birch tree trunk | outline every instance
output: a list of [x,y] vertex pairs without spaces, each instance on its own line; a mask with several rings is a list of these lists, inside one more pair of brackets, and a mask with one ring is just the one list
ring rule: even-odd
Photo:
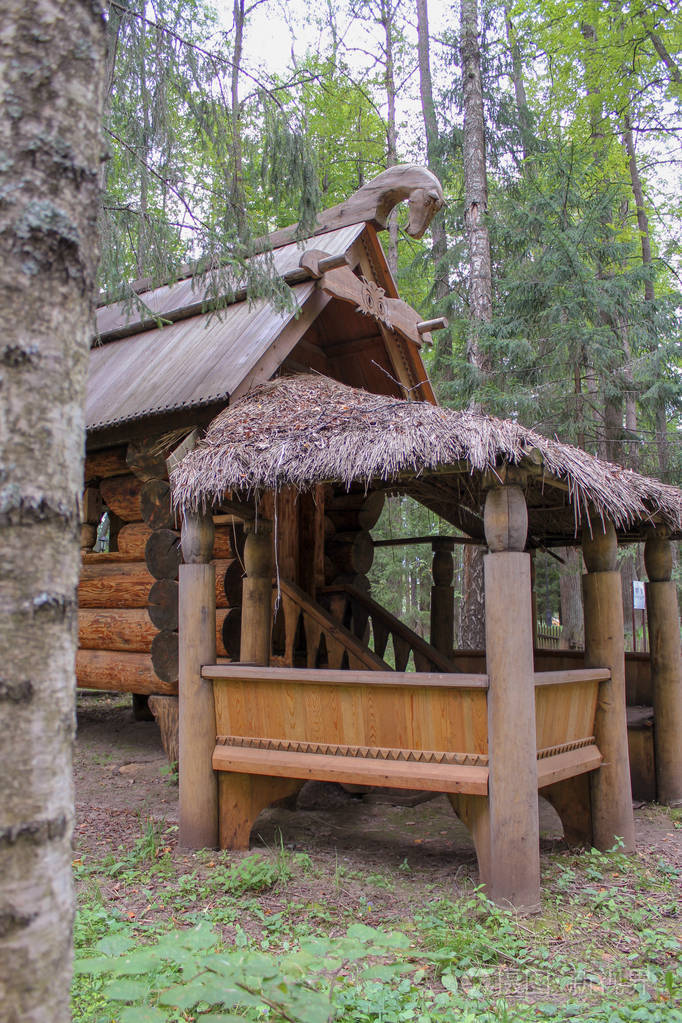
[[[492,369],[480,346],[480,326],[492,320],[492,279],[489,237],[486,220],[488,197],[485,151],[485,132],[478,33],[478,0],[461,0],[460,44],[463,85],[464,123],[463,136],[463,158],[465,193],[465,225],[469,263],[469,324],[467,340],[467,360],[485,376]],[[466,648],[481,649],[485,646],[485,627],[483,569],[483,547],[467,546],[464,553],[464,587],[461,620],[461,645]]]
[[0,432],[3,454],[0,475],[0,731],[0,1015],[5,1023],[65,1023],[69,1018],[73,905],[71,877],[72,788],[71,751],[74,728],[76,588],[79,564],[79,500],[82,487],[84,432],[83,408],[89,341],[92,335],[97,242],[97,211],[102,147],[100,121],[105,63],[105,27],[100,4],[60,0],[5,0],[0,38],[0,159],[4,200],[0,206],[0,279],[3,326],[0,342]]

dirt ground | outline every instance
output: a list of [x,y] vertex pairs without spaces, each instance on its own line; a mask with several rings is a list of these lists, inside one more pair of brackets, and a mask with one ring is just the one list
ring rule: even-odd
[[[283,848],[309,854],[319,860],[341,862],[349,873],[362,875],[373,872],[418,871],[422,881],[440,886],[467,880],[477,883],[475,853],[467,831],[454,815],[445,796],[415,805],[396,805],[393,796],[377,794],[333,799],[324,791],[321,800],[314,790],[302,793],[297,810],[272,809],[262,812],[252,833],[252,848]],[[166,824],[167,844],[175,858],[175,827],[178,817],[178,787],[169,771],[155,722],[134,722],[129,697],[112,694],[79,693],[78,730],[74,759],[76,794],[75,855],[99,858],[122,847],[132,848],[146,822],[150,817]],[[682,869],[682,831],[673,829],[669,818],[653,807],[641,806],[635,810],[639,851],[662,855],[677,868]],[[541,800],[541,847],[544,854],[564,847],[560,823],[550,806]]]

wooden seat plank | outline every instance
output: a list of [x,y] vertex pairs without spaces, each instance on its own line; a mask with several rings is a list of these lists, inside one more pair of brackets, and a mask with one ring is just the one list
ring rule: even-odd
[[480,766],[427,764],[401,761],[379,761],[348,757],[260,750],[219,744],[215,747],[212,760],[214,770],[236,773],[307,780],[313,780],[475,795],[488,795],[488,767]]
[[543,758],[538,760],[538,790],[560,781],[591,771],[595,770],[601,766],[603,758],[597,746],[592,744],[583,747]]

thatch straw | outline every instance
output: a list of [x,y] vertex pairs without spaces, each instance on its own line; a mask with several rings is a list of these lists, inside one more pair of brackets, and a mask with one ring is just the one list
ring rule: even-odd
[[536,464],[540,453],[545,476],[566,482],[577,525],[591,508],[623,530],[657,515],[676,533],[682,528],[682,493],[676,489],[596,458],[579,449],[549,439],[512,421],[374,394],[346,386],[323,376],[303,375],[275,379],[257,388],[218,415],[209,427],[205,437],[171,474],[174,506],[194,510],[217,503],[227,489],[249,493],[291,486],[304,491],[321,482],[337,482],[349,489],[352,483],[403,482],[407,473],[418,477],[466,462],[474,475],[504,464]]

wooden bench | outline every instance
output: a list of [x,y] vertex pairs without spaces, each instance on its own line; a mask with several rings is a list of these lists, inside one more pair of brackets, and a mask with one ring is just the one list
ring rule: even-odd
[[[211,765],[219,773],[220,841],[222,848],[247,848],[253,822],[264,807],[295,794],[306,780],[445,792],[460,815],[471,806],[471,797],[488,800],[487,675],[455,674],[272,668],[235,663],[203,667],[202,676],[213,681],[217,737]],[[599,767],[602,758],[592,736],[599,682],[609,678],[609,672],[599,669],[536,673],[536,723],[538,743],[538,789],[546,789]]]

